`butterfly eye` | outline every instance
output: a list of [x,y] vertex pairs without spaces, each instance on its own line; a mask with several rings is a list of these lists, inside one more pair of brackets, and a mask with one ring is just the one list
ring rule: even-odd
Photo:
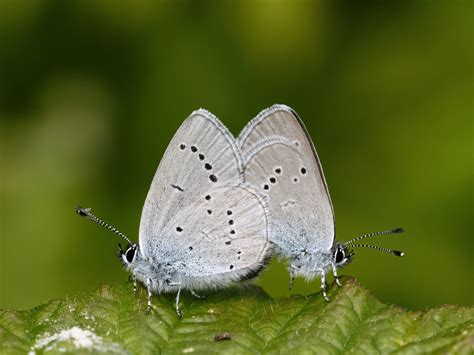
[[342,249],[338,249],[336,252],[335,258],[335,262],[338,263],[342,262],[345,256],[345,254],[343,250]]
[[135,255],[136,249],[137,248],[131,247],[126,251],[125,256],[128,263],[132,263],[133,260]]

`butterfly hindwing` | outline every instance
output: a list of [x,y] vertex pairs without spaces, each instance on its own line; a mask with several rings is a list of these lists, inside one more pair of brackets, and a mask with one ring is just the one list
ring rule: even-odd
[[185,208],[168,223],[162,232],[166,238],[161,238],[157,241],[155,252],[172,264],[177,266],[177,270],[180,274],[193,279],[193,282],[202,284],[194,287],[198,289],[211,282],[215,284],[232,282],[251,277],[263,267],[270,251],[267,234],[267,222],[265,202],[256,193],[244,186],[224,187],[213,189],[193,204]]

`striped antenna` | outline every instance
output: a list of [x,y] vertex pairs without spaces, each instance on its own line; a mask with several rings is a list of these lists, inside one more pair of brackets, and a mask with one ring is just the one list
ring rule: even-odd
[[375,249],[387,253],[397,256],[402,257],[405,255],[404,252],[396,250],[393,250],[377,246],[365,244],[358,244],[354,245],[350,245],[350,247],[363,247]]
[[89,219],[103,227],[111,231],[128,242],[130,245],[134,245],[133,244],[128,237],[126,237],[123,233],[119,231],[114,227],[105,222],[97,217],[93,214],[91,213],[91,209],[89,208],[85,208],[78,206],[77,206],[75,210],[77,214],[83,217],[85,217]]
[[403,233],[405,229],[401,228],[396,228],[394,229],[384,231],[371,233],[360,236],[357,237],[344,243],[345,246],[351,246],[352,243],[366,238],[380,235],[395,234]]

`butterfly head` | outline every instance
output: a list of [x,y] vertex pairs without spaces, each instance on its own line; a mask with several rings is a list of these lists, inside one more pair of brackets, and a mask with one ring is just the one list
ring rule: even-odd
[[344,243],[338,243],[333,247],[332,252],[332,261],[338,269],[346,265],[351,262],[353,257],[356,253],[351,248],[362,247],[369,248],[377,250],[400,257],[404,256],[404,252],[373,245],[367,244],[353,244],[357,241],[370,237],[382,235],[398,234],[404,232],[404,228],[397,228],[393,229],[380,232],[371,233],[360,236],[350,240]]
[[354,255],[354,251],[350,249],[342,243],[338,243],[333,247],[332,252],[332,261],[337,268],[340,268],[350,263],[351,262]]
[[128,244],[126,249],[125,252],[122,248],[120,242],[119,244],[118,251],[118,255],[119,259],[126,268],[130,267],[137,258],[139,253],[139,249],[137,244]]

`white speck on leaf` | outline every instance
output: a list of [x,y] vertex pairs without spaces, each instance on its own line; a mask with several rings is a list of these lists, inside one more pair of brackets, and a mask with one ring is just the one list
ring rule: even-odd
[[28,354],[32,355],[36,354],[36,351],[48,351],[67,352],[76,349],[90,350],[97,352],[109,352],[121,353],[125,352],[118,344],[106,341],[101,337],[89,330],[85,330],[78,327],[71,327],[73,328],[66,329],[52,335],[45,333],[37,339],[35,343]]

